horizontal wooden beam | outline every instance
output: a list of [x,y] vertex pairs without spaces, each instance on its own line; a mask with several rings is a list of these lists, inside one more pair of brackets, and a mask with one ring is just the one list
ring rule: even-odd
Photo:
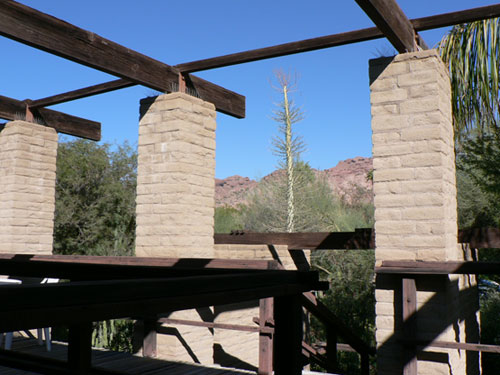
[[411,20],[413,26],[416,31],[422,31],[445,27],[487,19],[500,17],[500,3],[492,5],[453,12],[446,13],[438,15],[430,16]]
[[152,257],[116,256],[97,256],[75,255],[45,255],[23,254],[0,254],[0,261],[11,261],[11,265],[18,264],[24,264],[44,262],[49,262],[61,264],[67,264],[102,265],[111,266],[109,265],[125,266],[148,267],[157,268],[159,267],[168,268],[168,267],[180,270],[190,270],[207,269],[260,270],[283,269],[277,261],[273,260],[220,259],[198,258],[174,258]]
[[312,272],[282,271],[264,271],[250,275],[238,273],[223,275],[123,280],[75,282],[54,284],[3,286],[0,290],[0,297],[3,302],[0,311],[0,332],[93,321],[130,317],[145,316],[192,308],[241,302],[276,296],[297,295],[309,290],[324,289],[324,284],[318,281],[317,273]]
[[356,232],[323,232],[301,233],[260,233],[240,231],[229,234],[215,234],[214,239],[216,244],[250,244],[287,245],[289,249],[309,249],[313,250],[328,249],[370,249],[374,248],[374,241],[372,229],[356,229]]
[[462,261],[448,261],[444,262],[424,261],[383,261],[381,266],[375,268],[375,272],[379,274],[422,275],[437,275],[460,274],[500,274],[500,262],[484,262]]
[[[376,27],[363,29],[286,43],[278,45],[240,52],[212,58],[183,63],[174,66],[183,72],[194,72],[234,65],[306,52],[377,39],[384,37],[384,34]],[[414,19],[410,21],[416,31],[423,31],[482,19],[500,17],[500,4],[488,6],[438,15]]]
[[[81,118],[45,108],[40,108],[32,111],[35,118],[45,125],[52,128],[61,133],[97,141],[101,140],[101,123]],[[0,117],[9,120],[24,119],[27,104],[25,102],[3,96],[0,96]]]
[[400,53],[413,52],[417,50],[416,43],[416,33],[412,24],[401,9],[395,0],[355,0],[357,3]]
[[[373,249],[375,246],[375,235],[372,229],[368,228],[357,229],[353,232],[322,232],[300,233],[262,233],[239,231],[234,232],[231,234],[215,234],[214,239],[216,244],[235,244],[286,245],[291,249],[309,249],[313,250],[344,249]],[[500,248],[500,228],[486,228],[474,228],[458,231],[458,243],[468,243],[473,248]]]
[[[61,20],[14,1],[0,1],[0,35],[76,62],[163,92],[175,91],[179,81],[179,70],[175,68],[106,39],[98,35],[65,22]],[[214,104],[218,111],[240,118],[245,117],[245,97],[193,76],[187,77],[191,85],[190,90],[202,99]]]
[[31,109],[49,106],[83,98],[95,95],[101,94],[128,87],[135,86],[136,83],[123,79],[119,79],[87,87],[48,97],[32,101],[28,104]]
[[71,256],[57,256],[0,254],[0,273],[18,277],[48,277],[75,280],[96,280],[127,279],[161,277],[176,277],[217,275],[237,273],[246,274],[253,274],[267,270],[280,273],[287,271],[277,270],[279,263],[272,261],[240,261],[201,259],[172,259],[158,258],[154,261],[149,258],[145,260],[138,258],[136,262],[130,259],[121,260],[119,256],[113,260],[96,257],[86,260],[84,256],[78,258]]

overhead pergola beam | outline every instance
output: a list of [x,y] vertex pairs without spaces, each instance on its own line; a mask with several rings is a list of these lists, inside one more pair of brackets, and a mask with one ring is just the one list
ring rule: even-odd
[[[189,73],[239,64],[312,51],[344,45],[377,39],[384,37],[384,34],[376,27],[335,34],[256,49],[200,60],[175,65],[176,68],[185,73]],[[500,17],[500,4],[477,8],[414,19],[410,21],[417,32],[485,19],[497,17]]]
[[[206,59],[179,64],[175,66],[181,72],[188,73],[244,63],[305,52],[329,48],[343,45],[382,38],[385,36],[377,27],[353,31],[293,42]],[[500,17],[500,4],[487,6],[409,20],[416,31],[422,31],[451,26],[457,24],[471,22],[484,19]],[[113,87],[113,90],[132,86],[136,83],[121,79],[50,97],[34,101],[30,106],[47,106],[111,91],[108,87]]]
[[[106,39],[96,34],[77,27],[61,20],[14,1],[0,1],[0,34],[6,37],[59,56],[145,86],[164,92],[176,91],[179,81],[179,70],[175,68]],[[213,103],[218,111],[242,119],[245,115],[245,97],[194,76],[185,78],[191,86],[190,89],[202,99]]]
[[[101,123],[70,115],[60,112],[44,108],[33,110],[34,117],[39,120],[45,125],[52,128],[61,133],[97,141],[101,140]],[[4,96],[0,96],[0,118],[12,121],[23,117],[26,113],[27,106],[26,102],[10,98]]]
[[122,79],[112,81],[99,84],[76,90],[70,91],[65,93],[31,101],[28,106],[32,109],[54,105],[74,100],[105,93],[124,88],[135,86],[137,83]]
[[395,0],[355,0],[357,3],[383,33],[387,38],[400,53],[417,51],[416,36],[416,32],[412,24],[401,9]]

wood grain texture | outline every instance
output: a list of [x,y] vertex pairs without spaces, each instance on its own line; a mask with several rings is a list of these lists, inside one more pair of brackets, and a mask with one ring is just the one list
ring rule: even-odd
[[415,31],[412,24],[403,12],[395,0],[355,0],[358,4],[393,45],[400,53],[411,52],[416,51]]
[[[70,60],[163,92],[171,92],[178,83],[179,77],[179,70],[168,65],[113,42],[87,30],[82,29],[56,18],[14,1],[0,1],[0,34],[6,37]],[[193,88],[203,100],[213,103],[218,111],[240,118],[244,117],[245,98],[221,87],[192,76]],[[213,92],[217,94],[212,97],[206,97]]]
[[[99,141],[101,138],[101,123],[70,115],[60,112],[44,108],[39,108],[32,111],[35,118],[45,125],[52,128],[61,133],[92,140]],[[14,120],[22,117],[26,112],[26,103],[21,101],[3,96],[0,96],[0,117],[9,120]]]
[[137,85],[129,80],[119,79],[88,87],[52,96],[31,101],[29,107],[33,109],[36,108],[49,106],[62,103],[108,92]]

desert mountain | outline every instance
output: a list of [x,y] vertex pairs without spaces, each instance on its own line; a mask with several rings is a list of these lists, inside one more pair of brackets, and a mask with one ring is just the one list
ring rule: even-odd
[[[318,177],[322,177],[326,179],[334,192],[347,201],[351,201],[354,199],[360,199],[367,200],[371,198],[372,186],[372,182],[367,179],[367,175],[373,168],[372,158],[359,157],[352,158],[341,161],[334,167],[323,170],[314,170]],[[241,203],[245,203],[247,195],[253,191],[257,186],[258,182],[247,177],[243,177],[236,175],[221,179],[216,179],[215,185],[216,206],[225,206],[223,205],[235,206]],[[269,175],[264,177],[264,179],[272,178],[280,171],[275,171]]]

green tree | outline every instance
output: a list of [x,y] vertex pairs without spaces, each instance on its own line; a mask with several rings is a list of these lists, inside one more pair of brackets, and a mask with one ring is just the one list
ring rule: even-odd
[[132,255],[134,251],[135,225],[135,200],[137,159],[136,152],[127,144],[113,148],[108,144],[98,144],[84,139],[60,143],[58,152],[57,167],[55,223],[54,228],[54,252],[60,254],[111,255]]
[[229,206],[224,206],[215,208],[214,223],[214,233],[230,233],[231,231],[243,229],[242,215],[240,210],[236,208]]

